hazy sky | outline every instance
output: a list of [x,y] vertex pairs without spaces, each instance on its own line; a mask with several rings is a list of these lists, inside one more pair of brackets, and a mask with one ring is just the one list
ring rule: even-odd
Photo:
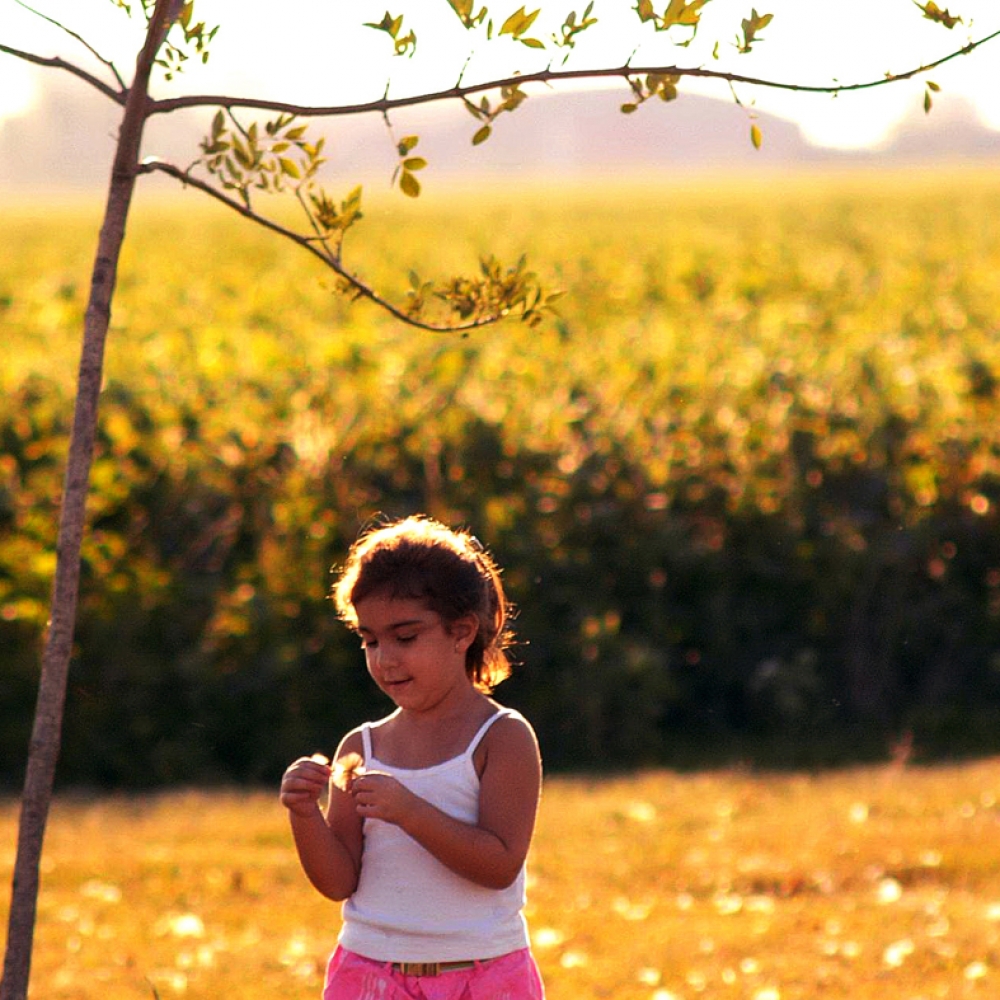
[[[276,97],[310,103],[351,103],[393,94],[452,87],[468,60],[465,79],[471,82],[544,67],[552,58],[505,38],[490,44],[465,31],[444,0],[282,0],[277,4],[240,0],[196,0],[197,19],[221,25],[208,66],[193,65],[171,83],[158,83],[156,93],[223,92]],[[581,38],[566,68],[623,65],[634,51],[632,62],[714,67],[776,80],[815,84],[861,82],[908,70],[1000,29],[1000,0],[957,0],[939,5],[964,18],[952,31],[924,19],[912,0],[709,0],[697,37],[688,48],[676,45],[691,33],[678,29],[658,35],[637,20],[634,0],[595,0],[593,13],[601,22]],[[742,102],[799,121],[811,142],[845,147],[877,144],[896,123],[922,105],[923,83],[901,82],[859,95],[811,96],[743,86],[736,90]],[[104,56],[113,59],[126,76],[141,36],[141,17],[130,20],[109,0],[36,0],[36,8],[87,38]],[[984,125],[1000,130],[1000,42],[999,38],[972,55],[958,59],[930,74],[945,94],[967,96]],[[23,9],[15,0],[0,0],[0,42],[48,55],[60,54],[100,74],[102,67],[78,42]],[[23,111],[56,70],[40,70],[0,53],[0,116]],[[366,21],[380,21],[387,7],[418,34],[414,58],[394,58],[387,35],[359,26]],[[733,45],[740,23],[755,4],[758,12],[775,14],[752,53],[740,56]],[[544,10],[530,33],[547,40],[570,10],[582,11],[586,0],[538,0]],[[685,80],[681,89],[732,99],[726,83]],[[498,25],[521,1],[476,0],[477,10],[485,1]],[[653,0],[658,12],[666,8],[668,0]]]

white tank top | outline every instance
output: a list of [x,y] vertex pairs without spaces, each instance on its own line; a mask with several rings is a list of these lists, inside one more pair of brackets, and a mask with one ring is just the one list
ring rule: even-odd
[[[511,885],[501,891],[479,886],[449,870],[398,826],[373,818],[364,821],[364,844],[358,889],[344,904],[340,944],[347,950],[378,961],[439,962],[494,958],[528,946],[527,928],[522,912],[525,902],[525,866]],[[428,768],[410,769],[388,765],[373,756],[370,723],[361,728],[366,768],[390,774],[410,790],[460,822],[478,822],[479,781],[472,755],[490,726],[501,717],[521,717],[512,709],[502,709],[486,721],[461,755]]]

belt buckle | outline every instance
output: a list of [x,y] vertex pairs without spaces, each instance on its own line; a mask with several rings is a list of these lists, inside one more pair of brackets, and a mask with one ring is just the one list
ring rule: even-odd
[[435,962],[428,963],[412,962],[400,963],[400,970],[404,975],[419,976],[436,976],[440,974],[441,968],[441,963]]

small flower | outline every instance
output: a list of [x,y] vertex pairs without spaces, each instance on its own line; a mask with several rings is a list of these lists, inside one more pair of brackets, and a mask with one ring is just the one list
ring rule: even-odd
[[881,880],[878,884],[876,892],[877,898],[879,903],[886,905],[899,901],[903,894],[903,889],[900,883],[894,878],[888,877]]
[[539,949],[547,949],[556,947],[562,944],[565,940],[565,936],[562,931],[555,928],[543,927],[532,933],[532,941],[535,947]]
[[354,780],[365,772],[363,758],[354,751],[338,759],[334,765],[332,779],[334,786],[343,791],[349,791]]
[[643,967],[638,970],[636,979],[641,983],[648,986],[658,986],[661,980],[661,973],[659,969],[648,967]]
[[780,992],[777,987],[769,986],[758,990],[754,995],[754,1000],[780,1000],[781,996]]
[[966,966],[964,973],[965,979],[971,981],[980,979],[986,977],[989,970],[987,965],[983,962],[979,961],[975,961]]
[[205,936],[205,926],[201,917],[193,913],[172,913],[164,916],[156,925],[156,932],[161,935],[169,935],[179,938],[199,938]]
[[624,810],[625,816],[634,822],[643,824],[655,821],[657,817],[657,811],[654,805],[648,802],[639,800],[633,800],[627,804]]
[[854,802],[850,808],[848,814],[850,821],[855,824],[862,824],[868,821],[869,815],[869,808],[867,804],[863,802]]
[[121,901],[122,897],[121,889],[116,885],[96,880],[90,880],[81,887],[80,892],[84,897],[107,903],[117,903]]
[[883,960],[885,964],[891,967],[896,968],[900,967],[909,956],[913,954],[915,949],[912,941],[908,939],[903,939],[887,946],[883,954]]

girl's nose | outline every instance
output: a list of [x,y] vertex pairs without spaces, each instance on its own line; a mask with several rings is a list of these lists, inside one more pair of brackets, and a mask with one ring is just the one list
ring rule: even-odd
[[384,669],[388,665],[395,663],[395,656],[391,650],[391,644],[387,643],[380,643],[373,651],[374,659],[377,666]]

